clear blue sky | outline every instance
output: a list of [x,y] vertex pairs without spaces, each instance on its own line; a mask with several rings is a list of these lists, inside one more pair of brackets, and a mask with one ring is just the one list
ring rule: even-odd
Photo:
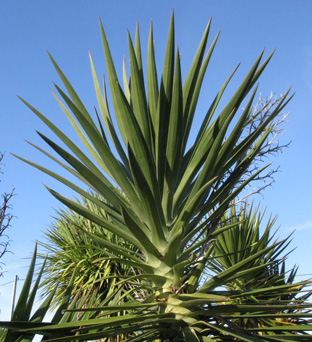
[[23,278],[28,260],[23,260],[32,252],[35,240],[42,239],[41,231],[46,229],[51,222],[54,211],[59,205],[44,188],[43,183],[66,195],[71,196],[71,192],[45,175],[12,157],[11,152],[52,167],[43,157],[23,141],[27,139],[44,147],[34,130],[50,135],[49,131],[15,96],[20,95],[69,132],[64,118],[49,89],[53,87],[53,82],[61,84],[45,50],[49,50],[78,91],[90,111],[96,103],[87,51],[92,51],[98,75],[105,73],[98,19],[101,18],[108,37],[117,69],[122,70],[122,59],[127,53],[127,29],[134,35],[136,20],[140,25],[142,47],[146,48],[150,20],[153,19],[157,61],[161,68],[171,10],[175,10],[176,32],[176,42],[179,46],[182,57],[182,71],[184,76],[209,18],[213,18],[210,43],[220,28],[221,35],[209,68],[200,103],[198,121],[201,107],[204,111],[223,82],[238,63],[242,64],[230,90],[239,82],[262,49],[266,47],[266,56],[276,47],[275,55],[260,81],[259,89],[265,97],[272,91],[279,95],[291,87],[297,94],[286,110],[291,113],[281,142],[293,141],[290,148],[272,162],[282,170],[276,176],[274,185],[256,198],[268,212],[279,215],[280,237],[284,237],[297,227],[292,247],[299,246],[289,259],[288,266],[301,265],[299,274],[312,274],[310,263],[312,254],[310,243],[312,238],[311,181],[311,161],[312,139],[311,135],[312,83],[312,1],[274,1],[226,0],[132,1],[32,0],[22,1],[13,0],[2,2],[0,17],[0,40],[1,120],[0,151],[6,152],[0,187],[0,193],[16,187],[16,195],[12,201],[15,218],[8,233],[12,242],[10,248],[14,254],[8,254],[2,260],[6,265],[4,278],[0,279],[0,319],[8,319],[12,284],[3,285],[13,280],[14,273]]

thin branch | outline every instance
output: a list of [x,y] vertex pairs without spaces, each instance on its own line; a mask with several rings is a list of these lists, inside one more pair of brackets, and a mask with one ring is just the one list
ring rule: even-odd
[[[2,198],[0,206],[0,238],[5,240],[0,242],[0,257],[1,259],[4,255],[4,254],[8,252],[8,248],[10,243],[10,241],[8,237],[5,233],[5,232],[11,225],[11,221],[13,217],[14,216],[8,212],[11,208],[10,201],[14,194],[14,187],[11,192],[2,194],[1,197]],[[0,154],[0,162],[1,162],[5,154],[1,153]],[[1,264],[3,264],[4,263],[0,263],[0,271],[2,270]],[[0,272],[0,277],[1,276],[3,275],[3,272]],[[2,173],[1,171],[0,169],[0,173]]]

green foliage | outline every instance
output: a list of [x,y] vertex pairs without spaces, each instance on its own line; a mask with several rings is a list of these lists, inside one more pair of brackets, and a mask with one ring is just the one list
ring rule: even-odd
[[[98,225],[70,210],[62,210],[57,212],[56,218],[51,227],[48,231],[44,233],[47,241],[41,244],[49,254],[46,257],[46,266],[43,273],[43,279],[40,285],[43,295],[52,292],[56,285],[56,293],[52,303],[55,305],[59,305],[63,298],[72,275],[75,274],[72,292],[73,297],[77,295],[84,297],[88,294],[92,300],[95,293],[98,301],[102,300],[109,296],[114,290],[116,284],[122,279],[140,273],[137,269],[112,260],[110,252],[108,248],[102,248],[94,242],[84,231],[92,232],[100,238],[106,239],[108,243],[113,243],[118,246],[135,251],[132,245]],[[109,217],[104,210],[83,197],[76,202],[80,204],[109,222],[111,221]],[[125,294],[132,287],[124,283],[120,290],[121,295]],[[92,194],[99,200],[105,201],[98,194]]]
[[[254,260],[250,266],[256,269],[255,271],[234,279],[225,284],[228,289],[233,290],[239,290],[252,289],[278,283],[280,275],[280,265],[284,269],[283,273],[285,273],[284,261],[286,257],[283,253],[289,244],[291,235],[277,244],[278,240],[273,241],[276,232],[272,235],[272,229],[277,218],[270,218],[265,227],[262,225],[263,215],[259,209],[250,208],[245,204],[238,209],[234,205],[223,215],[217,231],[231,224],[234,228],[224,231],[218,235],[217,241],[215,242],[210,261],[209,269],[217,274],[244,260],[254,254],[274,244],[276,245],[269,253],[259,258]],[[261,234],[261,228],[265,231]]]
[[[307,283],[277,285],[281,297],[273,301],[244,303],[246,296],[271,293],[273,286],[264,286],[260,289],[226,290],[220,292],[220,287],[230,284],[236,277],[249,279],[260,269],[271,268],[271,256],[286,243],[282,241],[262,246],[211,277],[202,280],[214,250],[214,240],[226,230],[230,231],[237,225],[236,221],[216,230],[221,219],[232,202],[250,182],[257,178],[264,168],[253,172],[253,164],[274,128],[274,120],[291,98],[288,92],[271,108],[265,119],[248,134],[244,133],[251,120],[252,105],[257,89],[255,85],[272,56],[261,63],[264,51],[259,56],[224,108],[218,106],[225,90],[235,71],[228,78],[209,107],[193,141],[189,139],[202,82],[218,37],[213,41],[205,56],[210,23],[206,29],[183,84],[182,80],[179,49],[175,50],[174,19],[172,14],[162,74],[158,84],[153,39],[153,30],[151,26],[148,48],[147,86],[144,82],[138,26],[134,45],[129,34],[130,78],[124,73],[124,91],[120,85],[102,24],[101,29],[109,86],[118,129],[114,125],[107,99],[106,85],[101,89],[91,56],[90,60],[98,105],[94,120],[53,58],[50,57],[68,93],[55,86],[59,95],[54,95],[84,146],[80,148],[47,118],[24,100],[23,101],[55,134],[67,146],[66,150],[43,134],[38,135],[60,156],[60,160],[35,146],[40,151],[64,168],[93,191],[88,192],[65,177],[25,159],[19,158],[63,183],[102,210],[95,211],[48,188],[58,200],[96,226],[112,233],[117,238],[112,240],[91,230],[85,229],[84,236],[109,257],[110,262],[139,269],[140,273],[121,280],[118,285],[131,284],[128,294],[142,293],[139,297],[123,302],[120,287],[115,286],[109,296],[100,303],[90,300],[90,295],[74,296],[66,310],[66,302],[58,306],[58,316],[51,322],[33,326],[28,315],[0,325],[23,337],[39,333],[45,336],[44,341],[85,341],[93,339],[122,339],[128,341],[270,341],[304,341],[311,338],[305,332],[311,330],[311,325],[300,317],[310,317],[310,303],[283,300],[289,295]],[[257,319],[269,316],[280,317],[282,311],[282,320],[271,320],[273,325],[241,328],[238,323],[242,319]],[[63,300],[70,298],[71,283]],[[117,154],[113,154],[110,144],[114,144]],[[289,325],[289,320],[295,320],[296,324]],[[23,294],[21,299],[25,303],[27,297]],[[98,280],[107,281],[104,276]]]
[[309,288],[310,281],[306,281],[299,284],[294,282],[298,268],[294,268],[286,272],[286,260],[288,253],[284,255],[285,251],[289,244],[291,235],[280,241],[273,241],[276,232],[272,233],[276,218],[269,219],[262,234],[263,224],[263,215],[259,209],[249,208],[244,204],[239,211],[233,206],[223,215],[218,230],[222,230],[223,226],[233,224],[233,228],[223,231],[218,236],[208,262],[207,271],[217,275],[271,245],[276,245],[268,253],[259,258],[252,261],[248,268],[253,268],[252,273],[248,270],[237,274],[223,284],[224,288],[239,294],[244,292],[244,296],[231,297],[234,304],[249,304],[254,303],[261,304],[270,302],[275,303],[283,302],[288,304],[285,309],[276,314],[268,315],[256,315],[248,317],[240,317],[236,323],[245,329],[272,327],[280,324],[283,319],[290,325],[309,325],[309,311],[305,312],[308,316],[286,317],[290,311],[302,314],[297,307],[298,303],[305,303],[311,295]]

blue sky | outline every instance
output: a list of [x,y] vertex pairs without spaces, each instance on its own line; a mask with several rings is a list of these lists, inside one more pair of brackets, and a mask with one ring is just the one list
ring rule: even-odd
[[1,121],[0,152],[6,152],[1,176],[0,193],[8,191],[14,186],[16,195],[12,201],[15,218],[8,233],[12,242],[10,248],[14,254],[8,254],[2,259],[6,273],[0,280],[0,319],[8,319],[12,283],[5,285],[13,280],[14,274],[24,278],[27,263],[36,241],[42,239],[42,231],[48,227],[59,204],[46,190],[42,184],[46,184],[65,195],[72,196],[71,192],[52,179],[11,156],[11,152],[47,166],[54,167],[24,141],[25,139],[44,147],[34,130],[38,130],[51,137],[49,131],[21,102],[16,95],[20,95],[44,113],[67,132],[69,127],[49,89],[53,87],[53,82],[61,84],[45,50],[52,54],[72,83],[91,112],[96,104],[88,55],[90,49],[99,75],[105,73],[99,26],[100,17],[106,31],[117,69],[121,72],[123,55],[127,55],[127,28],[134,36],[136,21],[140,24],[142,49],[146,48],[150,21],[153,20],[157,62],[160,70],[165,47],[168,27],[172,8],[175,12],[176,38],[182,57],[182,72],[184,77],[209,18],[213,17],[210,43],[220,28],[221,34],[207,74],[199,106],[198,121],[217,91],[238,63],[242,63],[229,90],[229,96],[264,47],[266,56],[274,49],[278,49],[260,81],[259,91],[265,96],[283,93],[291,86],[296,95],[286,109],[291,113],[284,127],[285,132],[281,138],[281,143],[292,141],[292,145],[276,158],[268,161],[281,168],[275,178],[276,182],[260,196],[254,197],[269,213],[278,214],[279,236],[284,237],[297,227],[292,247],[298,247],[289,258],[288,265],[300,264],[299,274],[311,274],[310,258],[312,254],[310,244],[312,237],[312,215],[310,195],[312,190],[311,173],[311,161],[312,139],[311,135],[312,81],[312,1],[253,1],[247,0],[163,1],[131,1],[33,0],[21,1],[13,0],[2,3],[0,17],[0,39]]

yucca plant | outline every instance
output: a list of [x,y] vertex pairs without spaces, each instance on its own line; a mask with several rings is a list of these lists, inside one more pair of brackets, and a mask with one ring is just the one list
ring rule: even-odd
[[[311,328],[309,324],[290,328],[282,323],[278,328],[274,327],[274,335],[262,336],[259,331],[241,328],[233,321],[241,315],[272,315],[282,311],[288,306],[284,301],[246,304],[233,304],[233,297],[242,298],[247,294],[217,290],[231,279],[255,271],[254,261],[266,255],[280,243],[270,245],[201,283],[202,276],[213,249],[213,241],[221,232],[232,228],[231,224],[215,231],[220,219],[231,203],[252,180],[256,179],[263,169],[249,174],[253,162],[270,135],[276,117],[290,100],[289,91],[275,105],[265,119],[245,137],[244,130],[250,122],[253,102],[257,91],[256,83],[271,58],[272,54],[261,64],[263,51],[224,108],[219,109],[218,104],[235,71],[228,78],[203,117],[201,125],[194,140],[189,139],[201,85],[218,37],[212,43],[205,57],[205,53],[210,25],[209,21],[184,83],[182,81],[179,49],[175,53],[174,20],[172,15],[160,84],[156,68],[152,26],[148,42],[146,86],[144,81],[139,32],[137,27],[134,45],[129,34],[130,77],[128,78],[124,67],[124,91],[120,85],[103,27],[101,31],[111,96],[118,128],[114,126],[107,98],[106,85],[101,89],[91,56],[90,60],[98,104],[94,120],[53,58],[51,59],[66,89],[67,94],[57,86],[55,97],[83,143],[84,149],[79,147],[47,118],[24,100],[23,101],[58,137],[69,149],[65,149],[39,132],[42,138],[64,161],[59,160],[38,147],[34,146],[56,162],[105,199],[104,202],[66,178],[30,161],[20,158],[60,181],[104,210],[110,221],[49,188],[49,191],[66,206],[92,222],[106,229],[136,248],[130,249],[84,230],[97,246],[103,246],[102,250],[110,260],[139,269],[140,274],[125,278],[122,282],[133,285],[128,294],[143,290],[145,295],[132,301],[88,308],[71,306],[63,315],[96,313],[96,317],[84,316],[76,322],[77,316],[66,323],[44,324],[36,328],[28,322],[16,322],[9,327],[25,334],[43,334],[45,341],[83,341],[102,338],[121,337],[128,341],[266,341],[305,340],[311,338],[303,333]],[[311,304],[298,304],[296,308],[304,310]],[[292,312],[286,317],[298,317],[298,312]],[[285,284],[284,290],[291,288],[294,284]],[[268,287],[260,289],[264,293],[272,290]],[[129,314],[121,316],[115,315],[125,311]],[[117,152],[112,153],[111,142]],[[118,286],[113,292],[118,296]],[[244,110],[239,110],[244,101]]]
[[[229,210],[225,212],[220,221],[217,230],[221,230],[228,225],[233,225],[232,229],[224,231],[218,235],[213,248],[209,263],[209,269],[215,275],[227,269],[254,254],[278,242],[278,238],[274,240],[277,231],[273,232],[273,228],[277,218],[270,218],[263,228],[263,214],[259,208],[254,209],[253,205],[249,208],[247,203],[242,204],[239,208],[233,204]],[[269,283],[272,277],[276,282],[276,276],[280,274],[279,269],[285,259],[290,252],[284,255],[283,253],[290,243],[291,234],[278,244],[265,255],[258,258],[253,261],[253,267],[257,267],[254,272],[250,272],[245,276],[237,277],[225,284],[229,290],[253,289],[260,286],[262,287]]]
[[[209,260],[207,266],[207,272],[213,275],[217,275],[273,244],[276,246],[266,254],[254,260],[250,266],[254,270],[243,273],[239,276],[228,280],[223,286],[226,290],[239,293],[244,292],[246,296],[235,299],[232,295],[233,303],[244,304],[256,303],[279,302],[287,303],[287,308],[276,315],[251,316],[247,319],[242,315],[236,323],[241,327],[245,329],[272,327],[281,325],[281,321],[285,315],[287,320],[283,323],[294,326],[297,325],[308,324],[308,320],[303,316],[288,319],[286,313],[299,303],[304,303],[311,295],[311,290],[307,287],[312,284],[309,280],[303,285],[295,285],[295,279],[298,267],[294,267],[288,271],[286,269],[286,258],[291,252],[285,252],[290,242],[291,234],[277,244],[278,239],[274,240],[277,231],[272,231],[277,218],[270,217],[264,228],[263,225],[263,219],[264,215],[259,208],[248,207],[246,202],[239,208],[233,204],[229,210],[225,212],[217,229],[218,230],[230,224],[234,224],[233,228],[222,232],[217,238]],[[272,291],[265,291],[269,286]],[[289,283],[294,285],[288,288]],[[264,292],[260,291],[264,288]]]

